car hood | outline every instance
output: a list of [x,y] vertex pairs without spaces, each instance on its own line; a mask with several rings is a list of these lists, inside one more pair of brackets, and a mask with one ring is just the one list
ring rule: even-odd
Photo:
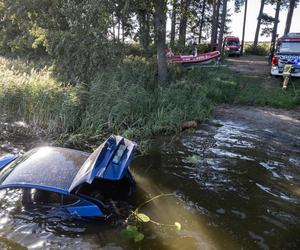
[[122,179],[126,173],[131,162],[136,148],[136,143],[135,143],[120,136],[116,136],[112,135],[90,155],[86,161],[85,161],[75,177],[69,189],[69,192],[74,192],[81,184],[86,183],[91,184],[95,178],[99,178],[116,181]]

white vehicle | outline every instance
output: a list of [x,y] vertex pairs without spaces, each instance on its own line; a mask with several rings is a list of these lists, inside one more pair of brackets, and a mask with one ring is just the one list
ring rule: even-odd
[[271,75],[276,76],[281,76],[283,75],[284,67],[287,63],[288,64],[292,65],[291,76],[296,77],[300,77],[300,33],[290,33],[278,39],[276,47],[276,51],[272,59],[272,62]]

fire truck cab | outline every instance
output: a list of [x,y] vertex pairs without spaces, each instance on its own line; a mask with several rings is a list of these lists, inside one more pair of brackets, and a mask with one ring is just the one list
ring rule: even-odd
[[274,55],[272,59],[271,75],[276,76],[283,76],[284,66],[288,64],[292,65],[291,76],[296,77],[300,77],[300,33],[288,33],[288,34],[278,39],[276,46],[275,54]]

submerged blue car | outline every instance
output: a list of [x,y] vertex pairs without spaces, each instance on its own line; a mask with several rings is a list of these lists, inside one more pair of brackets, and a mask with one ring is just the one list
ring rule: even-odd
[[120,136],[116,136],[112,135],[91,154],[76,150],[56,147],[42,147],[33,149],[21,156],[7,155],[0,158],[0,189],[10,189],[21,188],[23,191],[22,203],[26,206],[48,208],[57,207],[66,209],[70,214],[82,217],[94,217],[107,218],[111,213],[104,201],[115,196],[128,197],[133,193],[135,186],[134,179],[128,168],[133,158],[136,147],[135,143]]

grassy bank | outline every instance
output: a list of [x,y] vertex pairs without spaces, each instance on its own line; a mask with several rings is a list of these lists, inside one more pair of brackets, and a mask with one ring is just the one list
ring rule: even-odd
[[32,127],[42,127],[49,133],[55,133],[73,129],[75,128],[79,114],[80,99],[78,97],[78,89],[73,87],[65,87],[51,76],[51,73],[47,67],[37,69],[35,64],[29,63],[20,59],[7,59],[0,56],[0,109],[1,115],[9,121],[22,120],[30,123]]
[[60,142],[69,146],[82,147],[82,141],[86,148],[95,140],[95,144],[99,143],[99,139],[111,133],[115,133],[139,140],[146,140],[157,134],[167,134],[179,132],[182,122],[192,120],[202,121],[209,118],[212,112],[214,105],[223,103],[271,106],[279,108],[292,108],[300,104],[300,86],[284,93],[277,84],[271,87],[264,87],[261,78],[233,74],[227,69],[197,69],[186,71],[176,68],[171,68],[169,83],[163,86],[156,86],[154,64],[139,57],[129,57],[121,65],[109,68],[95,77],[87,91],[84,85],[75,87],[55,80],[47,67],[39,70],[30,67],[27,63],[20,60],[0,58],[0,112],[9,121],[24,120],[36,128],[41,127]]

